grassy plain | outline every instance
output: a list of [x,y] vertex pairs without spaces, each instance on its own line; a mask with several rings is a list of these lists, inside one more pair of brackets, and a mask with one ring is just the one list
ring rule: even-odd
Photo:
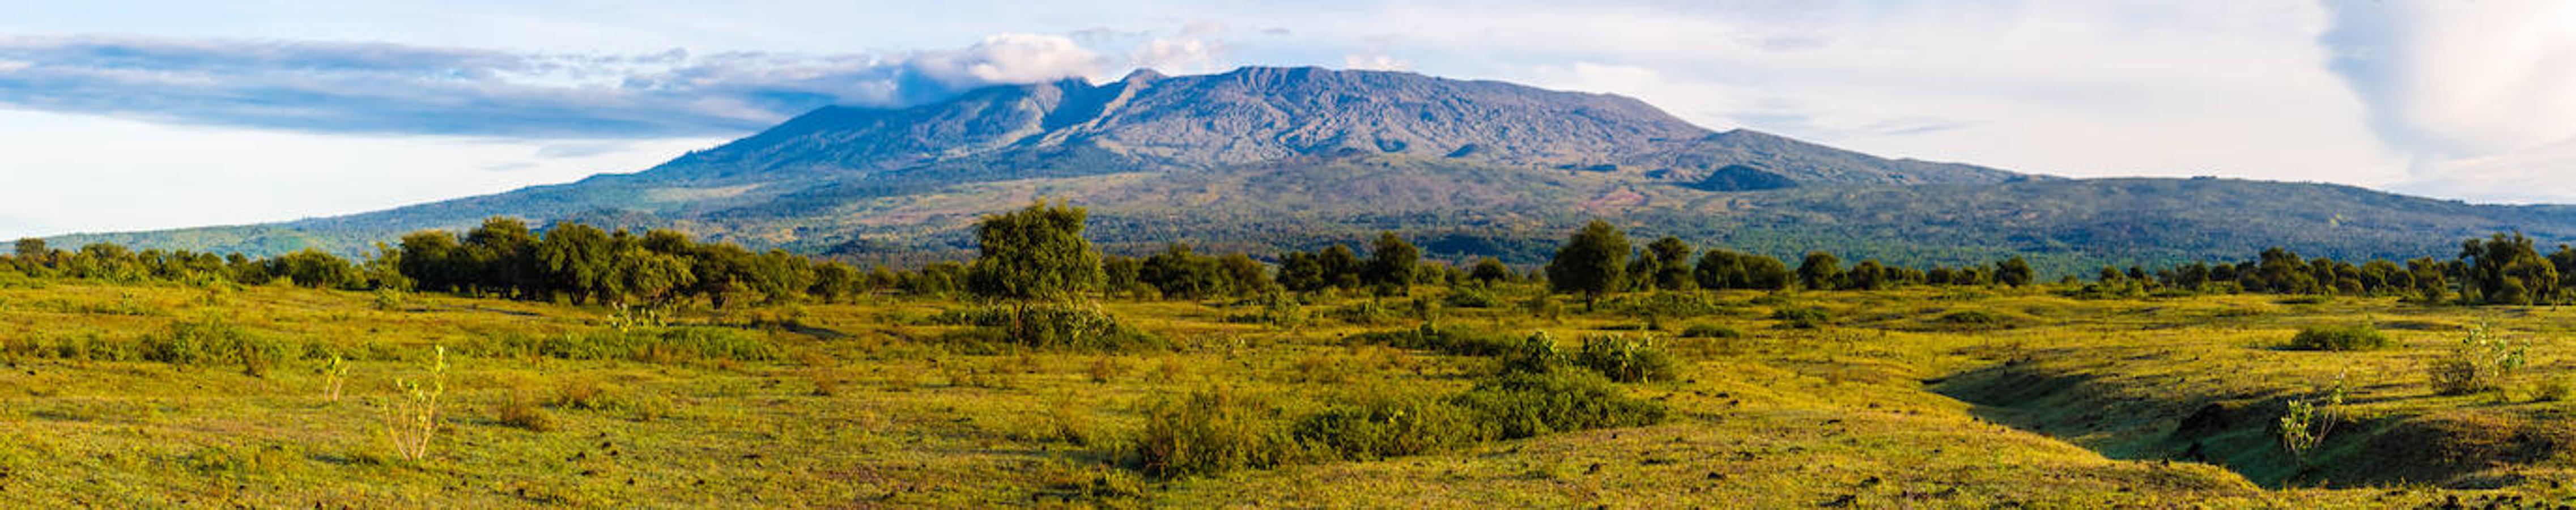
[[[1532,286],[1503,287],[1496,308],[1432,307],[1435,322],[1512,333],[1647,335],[1680,360],[1676,378],[1616,386],[1671,409],[1660,425],[1553,434],[1371,461],[1313,462],[1176,479],[1143,475],[1129,449],[1151,403],[1220,386],[1281,417],[1388,394],[1454,394],[1496,369],[1494,360],[1352,342],[1356,334],[1415,328],[1422,320],[1406,300],[1389,298],[1377,314],[1350,313],[1369,297],[1314,298],[1294,326],[1244,322],[1253,304],[1105,301],[1106,310],[1171,345],[1117,352],[1022,351],[961,344],[933,316],[964,303],[898,296],[679,314],[674,322],[731,330],[759,345],[748,356],[654,349],[584,360],[541,345],[611,329],[611,309],[419,294],[391,295],[278,287],[221,288],[16,281],[0,291],[0,507],[828,507],[1576,507],[2370,507],[2571,501],[2576,473],[2563,378],[2576,373],[2576,345],[2565,344],[2576,310],[2418,306],[2389,299],[2226,296],[2086,300],[2037,289],[1908,289],[1876,292],[1716,293],[1611,300],[1589,314],[1574,300],[1532,311]],[[2426,371],[2478,324],[2528,345],[2528,363],[2497,390],[2450,396],[2433,392]],[[291,351],[272,366],[150,361],[150,344],[201,324],[218,324]],[[407,460],[389,442],[384,403],[402,398],[395,380],[445,382],[428,456]],[[2300,456],[2280,446],[2278,422],[2289,400],[2316,398],[2339,380],[2346,393],[2320,446]],[[2369,351],[2301,351],[2282,348],[2304,326],[2376,323],[2396,345]],[[1822,311],[1809,329],[1778,318],[1782,308]],[[431,361],[442,346],[450,369],[434,378]],[[1436,302],[1445,290],[1423,286],[1414,292]]]

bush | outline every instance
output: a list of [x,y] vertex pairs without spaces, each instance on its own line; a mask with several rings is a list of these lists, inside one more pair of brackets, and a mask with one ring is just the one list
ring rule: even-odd
[[1501,305],[1502,301],[1487,288],[1480,286],[1458,286],[1452,288],[1448,295],[1444,299],[1444,303],[1448,306],[1456,308],[1493,308]]
[[1544,374],[1552,371],[1564,358],[1553,337],[1542,331],[1534,333],[1520,342],[1518,347],[1502,355],[1502,371],[1506,373],[1535,373]]
[[[301,346],[256,334],[220,319],[207,319],[172,322],[164,332],[146,335],[139,340],[139,357],[144,360],[180,365],[206,365],[239,364],[246,375],[261,377],[278,364],[303,355]],[[85,347],[87,357],[95,357],[102,352],[99,344]]]
[[2289,343],[2288,348],[2298,350],[2341,351],[2371,350],[2387,347],[2390,343],[2389,338],[2383,333],[2370,326],[2317,326],[2302,329]]
[[1817,329],[1830,321],[1830,315],[1822,309],[1810,307],[1783,306],[1774,310],[1771,318],[1781,321],[1781,327],[1796,329]]
[[1243,398],[1222,387],[1197,390],[1179,401],[1165,400],[1148,405],[1145,423],[1134,447],[1146,473],[1157,476],[1172,477],[1212,474],[1244,469],[1273,467],[1290,461],[1297,451],[1294,437],[1273,416],[1274,410]]
[[1360,405],[1336,406],[1299,419],[1293,429],[1293,436],[1307,448],[1343,459],[1356,461],[1435,452],[1475,443],[1482,439],[1482,431],[1467,411],[1441,399],[1417,396],[1387,398]]
[[1543,374],[1511,373],[1481,382],[1468,391],[1452,398],[1451,402],[1475,416],[1486,437],[1516,439],[1566,431],[1650,425],[1664,420],[1669,411],[1661,403],[1628,397],[1599,375],[1584,370]]
[[1596,335],[1583,338],[1581,348],[1572,360],[1575,365],[1587,368],[1617,382],[1639,382],[1674,379],[1675,370],[1673,358],[1666,352],[1654,346],[1650,340],[1634,339],[1619,335]]
[[2445,395],[2462,395],[2503,388],[2514,372],[2526,363],[2528,346],[2488,332],[2485,327],[2472,328],[2462,343],[2447,354],[2430,362],[2427,367],[2431,387],[2438,393]]
[[1743,336],[1743,332],[1728,326],[1712,324],[1694,324],[1687,327],[1679,335],[1684,338],[1717,338],[1724,339],[1739,338]]
[[1395,317],[1395,313],[1374,301],[1364,301],[1334,309],[1329,313],[1331,317],[1353,325],[1375,325],[1393,321]]
[[502,404],[497,412],[497,421],[501,424],[536,432],[545,432],[557,429],[556,419],[537,406],[534,398],[527,395],[514,394],[510,399]]

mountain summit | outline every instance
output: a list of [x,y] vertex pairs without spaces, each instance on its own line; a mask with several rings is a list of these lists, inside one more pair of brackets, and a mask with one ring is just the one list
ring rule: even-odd
[[671,161],[642,175],[672,182],[770,181],[782,173],[922,182],[1114,173],[1144,170],[1210,169],[1299,158],[1383,155],[1454,159],[1484,164],[1599,169],[1631,168],[1669,179],[1703,179],[1722,168],[1738,164],[1737,173],[1771,171],[1788,184],[1999,182],[2012,174],[1976,167],[1889,161],[1748,131],[1713,133],[1629,97],[1554,91],[1495,81],[1452,80],[1402,72],[1250,67],[1221,74],[1169,77],[1147,70],[1098,86],[1078,80],[979,89],[947,101],[899,109],[823,107],[756,135]]
[[900,108],[825,107],[759,133],[637,172],[355,215],[267,225],[66,237],[63,245],[104,240],[136,246],[272,254],[314,245],[351,253],[419,228],[462,229],[494,214],[632,228],[670,228],[754,246],[897,262],[963,255],[974,218],[1044,198],[1091,207],[1095,237],[1112,252],[1142,253],[1173,241],[1258,253],[1352,241],[1389,229],[1416,237],[1434,256],[1495,255],[1521,263],[1541,261],[1567,228],[1605,217],[1641,231],[1783,256],[1818,248],[1905,264],[1983,262],[2020,253],[2061,274],[2089,265],[2240,257],[2274,244],[2338,257],[2415,256],[2437,252],[2458,238],[2515,228],[2545,239],[2576,238],[2576,217],[2563,208],[2476,206],[2325,185],[2215,180],[2067,180],[1962,164],[1883,158],[1750,130],[1710,131],[1631,98],[1397,72],[1251,67],[1218,74],[1169,77],[1147,69],[1104,84],[1075,80],[981,88],[947,100]]

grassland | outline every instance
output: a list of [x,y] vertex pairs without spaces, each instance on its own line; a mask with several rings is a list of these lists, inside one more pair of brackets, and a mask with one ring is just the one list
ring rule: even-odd
[[[2228,296],[2083,301],[2036,288],[1628,296],[1587,313],[1570,300],[1532,311],[1533,286],[1505,287],[1497,308],[1432,307],[1439,324],[1518,334],[1649,336],[1680,360],[1674,378],[1616,386],[1671,411],[1659,425],[1559,433],[1374,460],[1307,462],[1199,476],[1146,476],[1130,449],[1153,403],[1218,387],[1280,417],[1388,395],[1454,394],[1497,369],[1495,360],[1353,341],[1359,334],[1413,328],[1423,321],[1404,300],[1388,299],[1381,314],[1349,314],[1369,297],[1317,297],[1296,310],[1295,326],[1248,323],[1253,304],[1105,301],[1105,309],[1170,346],[1109,352],[1029,351],[965,344],[935,317],[964,303],[900,296],[679,314],[672,319],[720,340],[601,352],[562,348],[617,330],[612,309],[415,294],[379,294],[277,287],[198,287],[13,281],[0,292],[0,507],[710,507],[1269,506],[1314,507],[2370,507],[2571,501],[2570,439],[2563,388],[2576,348],[2562,342],[2576,313],[2560,309],[2417,306],[2388,299]],[[2425,371],[2478,325],[2528,346],[2528,363],[2497,389],[2452,396],[2435,393]],[[427,457],[408,460],[389,442],[385,404],[405,400],[395,381],[444,381]],[[2340,380],[2346,396],[2323,415],[2334,428],[2305,455],[2281,447],[2277,423],[2289,401],[2316,397]],[[2283,349],[2303,326],[2376,324],[2395,345],[2361,352]],[[253,340],[185,362],[169,362],[169,340],[209,327]],[[447,371],[431,368],[442,347]]]

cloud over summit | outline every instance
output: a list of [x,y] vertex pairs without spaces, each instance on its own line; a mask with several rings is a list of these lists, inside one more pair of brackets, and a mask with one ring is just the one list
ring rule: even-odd
[[1118,61],[1059,35],[1001,34],[955,49],[821,55],[751,52],[696,54],[681,50],[639,54],[530,53],[378,43],[86,36],[0,38],[0,106],[70,113],[108,115],[154,121],[319,132],[573,138],[635,138],[729,134],[761,128],[798,113],[827,104],[898,106],[940,99],[974,87],[1103,75]]

